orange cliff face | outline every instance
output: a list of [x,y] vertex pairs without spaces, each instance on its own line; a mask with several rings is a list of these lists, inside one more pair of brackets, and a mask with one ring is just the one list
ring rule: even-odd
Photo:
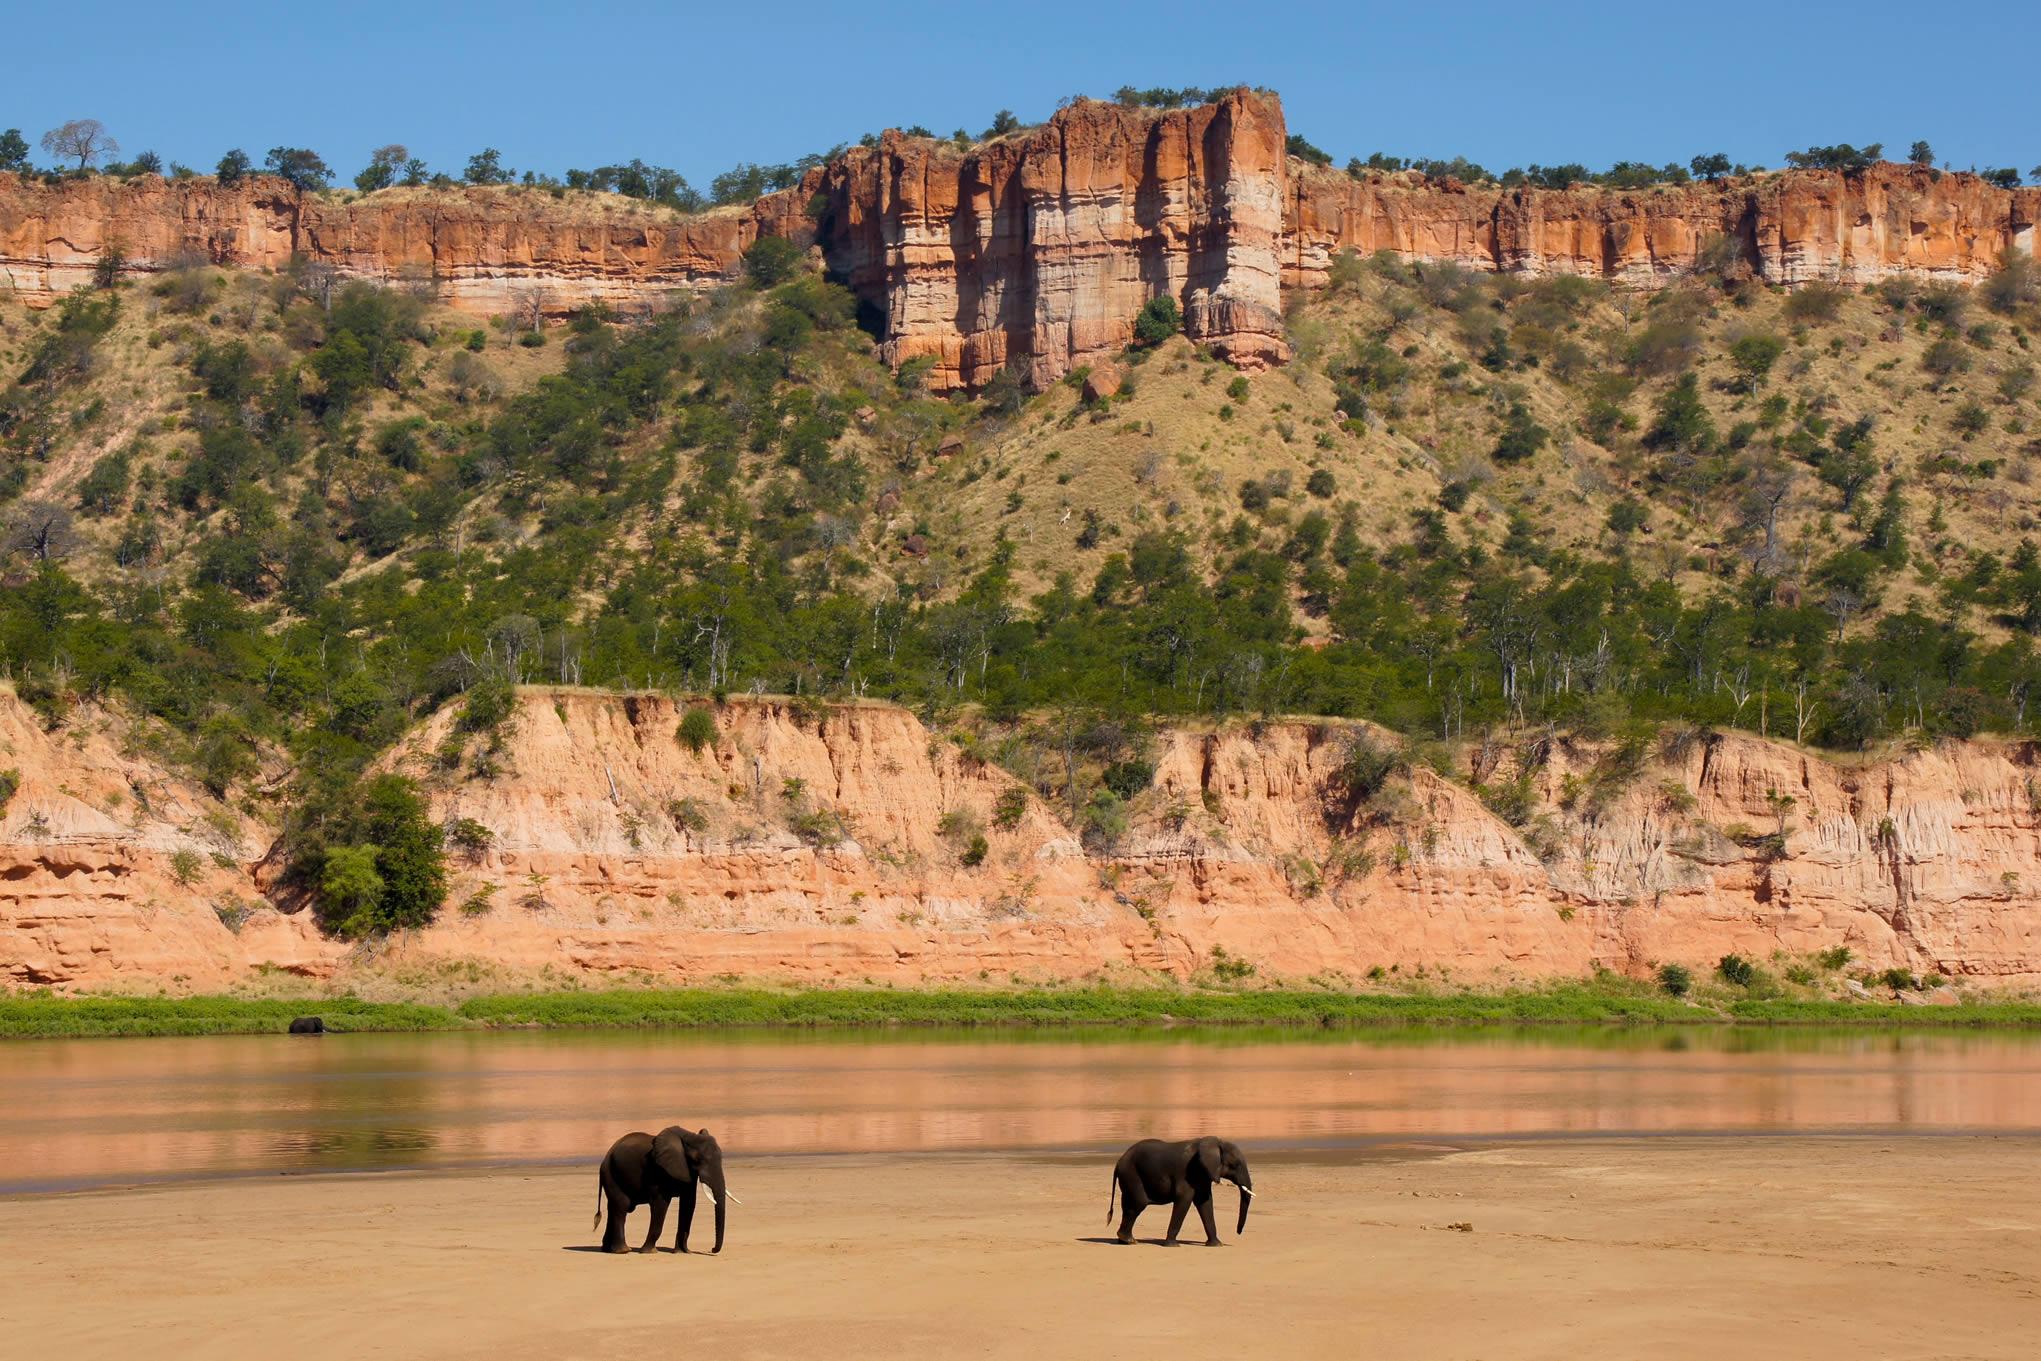
[[1940,173],[1924,167],[1880,164],[1861,174],[1801,170],[1741,180],[1619,191],[1587,187],[1565,190],[1477,188],[1401,175],[1364,178],[1316,168],[1294,176],[1285,212],[1285,287],[1321,286],[1335,253],[1387,251],[1411,259],[1453,262],[1480,271],[1584,275],[1631,286],[1654,286],[1693,266],[1706,248],[1726,239],[1759,279],[1789,286],[1822,279],[1861,284],[1904,273],[1973,282],[1992,272],[2008,252],[2033,253],[2041,189],[2003,190],[1973,175]]
[[[1597,965],[1640,976],[1669,961],[1705,972],[1730,951],[1761,960],[1847,946],[1858,968],[1900,967],[1986,987],[2041,984],[2041,826],[2025,747],[1967,741],[1849,768],[1742,734],[1693,743],[1589,817],[1557,806],[1562,780],[1595,754],[1559,752],[1537,779],[1559,835],[1537,850],[1463,786],[1417,770],[1393,825],[1373,827],[1339,793],[1348,727],[1294,723],[1157,734],[1153,788],[1134,800],[1129,831],[1114,847],[1089,846],[1058,802],[1031,795],[1011,820],[1012,776],[936,739],[909,711],[876,704],[809,710],[771,700],[733,700],[717,711],[718,740],[695,753],[674,738],[682,709],[665,696],[523,691],[488,778],[452,776],[436,755],[453,730],[452,709],[421,725],[391,759],[425,786],[436,816],[480,823],[487,846],[450,855],[450,894],[437,922],[368,951],[322,937],[277,885],[264,833],[188,782],[126,754],[118,716],[83,710],[57,733],[0,690],[0,736],[23,783],[0,817],[0,985],[207,990],[282,969],[317,979],[475,963],[500,982],[566,973],[594,979],[952,982],[1194,975],[1226,953],[1272,981],[1440,971],[1469,985],[1583,976]],[[1772,858],[1729,839],[1723,829],[1775,830],[1774,790],[1791,793],[1783,854]],[[987,839],[982,859],[965,853],[973,827]]]
[[1199,108],[1155,114],[1087,100],[1064,109],[1045,125],[963,152],[943,142],[888,133],[875,148],[854,149],[819,173],[815,185],[830,205],[820,227],[830,269],[882,310],[884,354],[895,365],[924,356],[934,359],[930,387],[981,386],[1009,362],[1028,361],[1036,386],[1051,383],[1077,365],[1126,348],[1142,305],[1164,295],[1179,301],[1188,334],[1244,368],[1284,360],[1278,266],[1287,173],[1282,110],[1275,97],[1239,91]]
[[298,197],[279,180],[258,176],[226,189],[209,179],[72,179],[53,186],[0,173],[0,289],[40,306],[89,281],[100,259],[118,252],[130,273],[150,273],[195,258],[226,266],[277,269],[299,256],[355,277],[428,286],[446,303],[483,313],[510,311],[534,299],[557,316],[594,299],[628,307],[738,279],[744,251],[763,234],[817,247],[830,273],[854,290],[889,362],[930,359],[929,388],[979,387],[1013,364],[1038,388],[1125,347],[1146,301],[1173,297],[1191,337],[1243,368],[1284,360],[1283,291],[1321,286],[1336,253],[1384,251],[1486,271],[1585,275],[1643,287],[1688,269],[1715,243],[1726,240],[1760,279],[1790,285],[1823,278],[1863,284],[1896,273],[1975,281],[2010,251],[2033,253],[2041,189],[2001,190],[1972,175],[1885,164],[1860,174],[1806,171],[1636,191],[1473,188],[1406,175],[1353,177],[1286,158],[1284,110],[1275,95],[1239,90],[1200,108],[1158,112],[1080,100],[1043,125],[967,149],[893,132],[809,172],[802,184],[753,203],[690,217],[623,198],[519,188],[395,189],[349,200]]
[[742,253],[762,234],[794,235],[806,225],[787,220],[792,198],[772,196],[747,209],[726,209],[690,217],[630,200],[587,196],[556,200],[544,190],[480,188],[388,191],[346,202],[297,195],[279,179],[255,175],[230,188],[207,179],[179,182],[146,175],[125,182],[105,177],[46,184],[0,173],[0,300],[10,293],[39,306],[91,282],[100,259],[117,253],[129,274],[148,274],[193,261],[235,268],[280,270],[297,258],[328,265],[347,277],[429,286],[443,302],[480,313],[509,312],[532,290],[547,311],[559,316],[592,301],[640,305],[664,293],[730,282],[740,276]]

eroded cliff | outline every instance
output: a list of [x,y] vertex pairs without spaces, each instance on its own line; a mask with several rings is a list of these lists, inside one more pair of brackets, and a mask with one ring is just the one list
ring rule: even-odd
[[[90,713],[55,735],[9,696],[0,696],[0,733],[24,779],[0,823],[0,980],[73,986],[217,987],[269,968],[329,977],[368,967],[479,961],[516,976],[563,972],[620,979],[1062,980],[1148,971],[1188,977],[1222,958],[1245,961],[1263,978],[1360,979],[1376,968],[1477,982],[1579,976],[1598,965],[1638,974],[1669,960],[1707,968],[1730,950],[1760,959],[1845,945],[1869,968],[1898,966],[1985,984],[2041,983],[2041,766],[2028,746],[1956,742],[1875,764],[1846,768],[1743,735],[1700,740],[1591,802],[1565,792],[1593,755],[1556,752],[1537,777],[1552,821],[1536,849],[1462,786],[1417,769],[1392,816],[1351,804],[1336,778],[1352,728],[1298,723],[1159,734],[1154,779],[1117,846],[1087,849],[1064,808],[1033,795],[896,708],[872,705],[806,711],[777,701],[733,701],[719,712],[717,742],[693,753],[675,738],[680,710],[665,697],[525,691],[486,776],[473,775],[476,738],[453,774],[439,754],[453,727],[445,713],[406,740],[395,763],[427,785],[437,814],[487,828],[487,846],[454,857],[453,890],[437,924],[371,951],[328,940],[262,898],[264,846],[250,825],[122,747],[118,720]],[[1776,795],[1793,799],[1780,850],[1754,845],[1782,817]]]
[[280,268],[298,256],[358,277],[429,287],[447,302],[488,314],[535,302],[557,315],[595,299],[628,306],[738,278],[743,251],[762,234],[817,247],[831,272],[855,290],[890,362],[929,359],[932,390],[977,386],[1014,364],[1038,387],[1127,345],[1141,305],[1164,295],[1180,303],[1188,334],[1244,368],[1283,360],[1282,289],[1319,286],[1338,251],[1385,251],[1484,270],[1580,274],[1645,285],[1685,269],[1718,240],[1762,278],[1788,285],[1822,277],[1862,283],[1900,272],[1976,280],[2011,250],[2032,253],[2041,189],[2000,190],[1971,175],[1884,164],[1862,174],[1808,171],[1638,191],[1483,189],[1401,175],[1358,179],[1286,158],[1284,111],[1275,95],[1239,90],[1201,108],[1156,112],[1080,100],[1040,126],[968,148],[894,132],[810,172],[801,185],[751,204],[690,217],[620,198],[519,188],[390,190],[352,200],[300,195],[264,176],[225,189],[209,179],[95,178],[49,185],[0,173],[0,289],[41,305],[90,280],[100,260],[116,255],[131,274],[157,271],[191,258],[235,267]]

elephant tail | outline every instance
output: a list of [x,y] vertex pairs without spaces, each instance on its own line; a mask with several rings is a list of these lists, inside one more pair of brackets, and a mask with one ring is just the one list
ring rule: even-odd
[[1114,1214],[1114,1203],[1117,1191],[1117,1169],[1115,1169],[1109,1184],[1109,1202],[1106,1222],[1109,1226],[1113,1222]]
[[599,1169],[598,1182],[598,1196],[591,1230],[597,1229],[601,1227],[604,1202],[607,1192]]

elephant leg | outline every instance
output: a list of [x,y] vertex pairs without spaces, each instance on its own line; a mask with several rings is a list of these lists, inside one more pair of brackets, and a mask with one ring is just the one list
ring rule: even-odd
[[651,1202],[651,1222],[649,1231],[643,1245],[637,1250],[642,1253],[653,1252],[662,1231],[668,1206],[668,1197],[661,1195],[655,1197]]
[[1191,1207],[1190,1199],[1181,1197],[1173,1203],[1171,1218],[1165,1242],[1172,1247],[1177,1244],[1181,1227]]
[[690,1183],[677,1199],[677,1229],[675,1247],[676,1252],[686,1252],[698,1195],[698,1183]]
[[1147,1206],[1147,1202],[1137,1194],[1130,1194],[1125,1196],[1122,1202],[1122,1218],[1117,1234],[1117,1241],[1123,1244],[1128,1244],[1134,1241],[1134,1225],[1139,1216]]
[[629,1251],[626,1239],[626,1225],[631,1206],[627,1200],[612,1195],[607,1197],[606,1220],[602,1245],[603,1251],[610,1253],[623,1253]]
[[1206,1235],[1206,1246],[1221,1246],[1221,1241],[1216,1230],[1212,1192],[1208,1190],[1195,1201]]

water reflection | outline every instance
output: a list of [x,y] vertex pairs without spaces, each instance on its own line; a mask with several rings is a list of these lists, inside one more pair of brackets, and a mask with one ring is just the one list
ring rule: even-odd
[[1451,1030],[1403,1028],[1361,1031],[1218,1031],[962,1034],[591,1032],[16,1042],[0,1046],[0,1190],[252,1173],[594,1160],[619,1132],[680,1121],[710,1126],[729,1149],[750,1153],[1107,1148],[1147,1133],[1215,1129],[1263,1148],[1409,1139],[1684,1131],[2041,1131],[2041,1037],[2004,1033],[1927,1034],[1759,1030]]

